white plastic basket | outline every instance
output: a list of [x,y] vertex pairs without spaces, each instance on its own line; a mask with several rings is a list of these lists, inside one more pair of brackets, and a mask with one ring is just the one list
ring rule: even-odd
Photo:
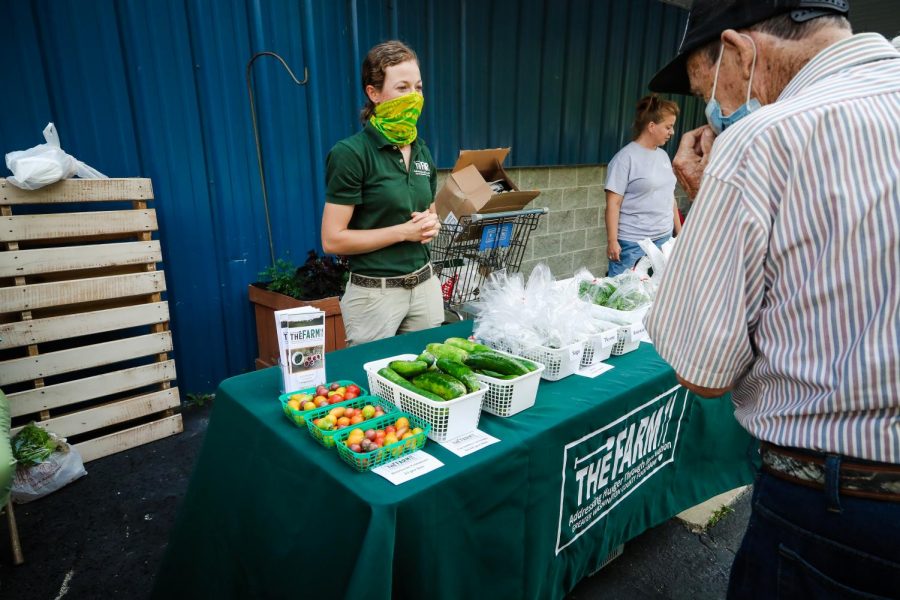
[[437,442],[451,440],[476,430],[480,419],[482,403],[488,389],[488,385],[483,385],[482,389],[452,400],[440,402],[426,398],[385,379],[376,372],[396,360],[415,360],[418,356],[411,354],[405,354],[374,361],[364,364],[364,369],[367,374],[370,393],[379,397],[393,404],[401,410],[408,412],[431,424],[432,429],[428,437]]
[[615,356],[619,356],[635,350],[639,347],[640,341],[646,337],[646,331],[643,324],[639,322],[620,327],[618,330],[617,343],[613,346],[611,354]]
[[584,350],[584,341],[578,342],[559,349],[540,346],[524,346],[513,348],[503,342],[485,341],[486,345],[498,350],[522,357],[545,366],[541,377],[552,382],[574,374],[579,370]]
[[613,328],[594,335],[590,336],[585,340],[584,351],[581,361],[581,367],[590,367],[597,363],[610,357],[613,347],[617,344],[618,340],[619,328]]
[[[541,376],[545,369],[545,366],[532,360],[538,366],[536,370],[512,379],[499,379],[477,373],[475,373],[476,378],[487,384],[488,388],[484,399],[483,410],[501,417],[508,417],[518,413],[534,405]],[[495,349],[498,353],[517,358],[521,357]]]

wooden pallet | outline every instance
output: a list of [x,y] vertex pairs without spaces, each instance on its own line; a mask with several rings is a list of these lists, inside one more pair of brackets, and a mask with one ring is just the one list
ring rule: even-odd
[[166,288],[164,273],[156,268],[162,259],[160,243],[151,236],[157,229],[156,211],[146,205],[154,198],[150,179],[67,180],[35,191],[23,191],[0,178],[0,385],[9,396],[14,432],[31,421],[69,439],[86,462],[183,431],[181,416],[173,410],[180,405],[174,361],[168,357],[172,349],[168,304],[161,297]]

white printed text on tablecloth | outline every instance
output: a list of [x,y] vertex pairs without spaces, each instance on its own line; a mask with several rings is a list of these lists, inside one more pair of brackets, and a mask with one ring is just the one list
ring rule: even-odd
[[688,402],[688,391],[679,385],[648,401],[610,423],[566,445],[563,451],[562,470],[562,484],[560,494],[560,514],[556,550],[557,554],[607,516],[616,506],[668,464],[673,464],[681,426]]

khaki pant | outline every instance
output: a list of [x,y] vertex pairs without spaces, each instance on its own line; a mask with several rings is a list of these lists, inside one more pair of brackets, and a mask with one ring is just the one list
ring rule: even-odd
[[434,276],[412,289],[398,288],[371,288],[358,286],[348,282],[346,290],[340,302],[348,346],[360,344],[401,334],[440,326],[443,322],[444,310],[439,278]]

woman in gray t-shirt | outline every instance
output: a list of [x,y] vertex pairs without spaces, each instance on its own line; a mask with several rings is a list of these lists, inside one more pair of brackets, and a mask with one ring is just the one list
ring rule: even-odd
[[638,241],[649,238],[659,247],[674,234],[680,233],[681,223],[674,195],[676,181],[668,154],[660,148],[673,136],[675,121],[680,109],[676,103],[651,95],[643,98],[638,102],[633,128],[634,140],[619,151],[608,164],[605,189],[607,202],[605,217],[608,239],[609,276],[617,275],[633,266],[645,254],[638,245]]

